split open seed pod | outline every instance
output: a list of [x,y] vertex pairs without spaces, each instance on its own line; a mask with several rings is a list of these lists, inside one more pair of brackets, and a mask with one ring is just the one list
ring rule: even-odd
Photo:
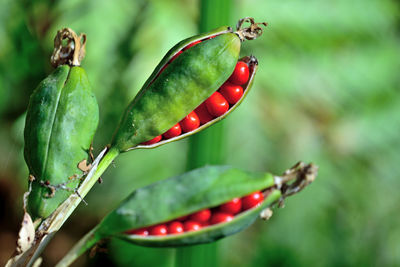
[[[100,240],[106,238],[119,238],[138,245],[154,247],[175,247],[212,242],[240,231],[251,225],[261,213],[264,218],[268,212],[262,212],[276,203],[282,203],[287,196],[297,193],[314,180],[317,173],[317,167],[312,164],[299,163],[287,171],[281,176],[276,176],[270,173],[253,173],[226,166],[210,166],[191,171],[179,176],[173,177],[134,191],[115,209],[104,218],[102,222],[86,235],[71,251],[61,263],[65,264],[70,259],[80,255]],[[209,209],[211,213],[211,219],[202,223],[200,228],[195,231],[183,231],[179,233],[166,233],[162,235],[156,235],[146,234],[136,230],[149,229],[173,222],[183,222],[193,220],[193,214],[204,209]],[[254,192],[262,192],[263,196],[260,202],[253,206],[249,206],[232,215],[229,220],[213,220],[212,216],[221,213],[221,206],[235,198],[239,198],[243,201]]]

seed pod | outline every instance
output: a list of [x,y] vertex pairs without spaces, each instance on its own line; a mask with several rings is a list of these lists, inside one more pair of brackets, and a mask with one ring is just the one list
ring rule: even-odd
[[[55,40],[55,50],[52,57],[52,64],[58,67],[45,79],[39,85],[31,95],[27,113],[24,135],[25,139],[24,156],[30,172],[34,179],[28,201],[28,208],[33,218],[46,218],[57,208],[60,203],[66,199],[77,185],[82,172],[78,167],[79,162],[88,159],[90,146],[98,123],[99,112],[97,102],[93,93],[84,69],[78,66],[84,55],[84,47],[86,39],[85,35],[77,36],[71,29],[63,29],[57,33]],[[68,39],[68,46],[62,46],[62,39]]]
[[[198,107],[220,87],[232,74],[238,61],[241,43],[245,39],[253,39],[262,34],[261,28],[251,19],[247,19],[252,25],[247,28],[241,28],[243,21],[239,24],[236,33],[229,27],[222,27],[207,33],[195,36],[182,41],[173,47],[161,61],[135,98],[127,108],[120,123],[111,143],[111,148],[116,148],[121,152],[139,148],[151,148],[186,137],[195,133],[223,118],[239,105],[243,97],[223,115],[201,125],[195,129],[172,138],[152,141],[166,132]],[[244,85],[245,94],[247,94],[252,84],[257,67],[257,61],[255,57],[246,57],[240,60],[249,66],[250,78]]]
[[[301,190],[315,179],[317,170],[316,165],[299,163],[281,176],[275,176],[269,173],[252,173],[225,166],[211,166],[191,171],[182,175],[170,178],[140,189],[136,190],[78,243],[67,255],[63,264],[82,253],[103,238],[114,237],[126,240],[135,244],[154,247],[173,247],[211,242],[235,233],[247,227],[268,207],[277,202],[282,202],[284,198]],[[248,209],[235,214],[224,214],[219,207],[233,199],[240,197],[244,199],[256,191],[262,191],[264,197]],[[169,225],[181,221],[180,226],[185,229],[168,233]],[[196,219],[199,215],[198,211],[210,209],[212,214],[208,222],[203,222],[210,216],[201,215],[202,218]]]

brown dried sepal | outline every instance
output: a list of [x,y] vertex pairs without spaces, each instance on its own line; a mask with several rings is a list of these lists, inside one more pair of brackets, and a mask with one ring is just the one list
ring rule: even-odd
[[[80,66],[80,64],[85,55],[86,34],[77,35],[72,29],[68,28],[63,28],[57,32],[56,36],[54,40],[54,48],[53,53],[51,57],[51,64],[55,67],[66,64],[70,66]],[[63,44],[63,40],[67,40],[67,44]]]
[[[245,17],[247,18],[240,19],[237,24],[236,29],[237,27],[236,33],[242,42],[246,39],[251,40],[255,39],[261,35],[262,35],[263,31],[263,29],[258,25],[262,25],[266,27],[269,24],[265,23],[267,22],[255,23],[254,18],[249,17]],[[242,28],[244,22],[249,22],[251,25],[247,27]]]

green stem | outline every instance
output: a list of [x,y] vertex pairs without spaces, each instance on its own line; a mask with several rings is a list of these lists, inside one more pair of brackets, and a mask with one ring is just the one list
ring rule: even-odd
[[32,266],[43,250],[51,239],[69,217],[83,199],[115,158],[119,155],[119,150],[112,148],[103,155],[104,151],[96,158],[95,162],[100,160],[97,166],[94,164],[93,168],[86,177],[79,187],[76,194],[73,194],[56,209],[52,214],[52,215],[42,222],[37,232],[41,233],[45,233],[39,244],[35,244],[33,250],[23,254],[20,258],[13,266],[19,266],[18,261],[29,261],[27,266]]
[[97,228],[96,227],[89,232],[77,243],[75,245],[57,264],[56,267],[66,267],[72,264],[76,259],[93,246],[102,238],[100,236],[96,235],[96,232]]
[[[225,147],[225,137],[224,122],[219,123],[191,137],[189,141],[189,146],[187,168],[188,170],[210,164],[220,164],[224,163]],[[201,15],[199,25],[199,32],[205,32],[217,27],[230,24],[230,18],[231,10],[233,5],[232,0],[200,0]],[[218,265],[218,246],[216,242],[211,244],[194,246],[192,247],[180,248],[176,250],[176,257],[175,266],[182,267],[192,266],[190,267],[205,266],[210,267]]]
[[95,173],[89,173],[88,175],[78,188],[77,193],[73,199],[69,203],[66,201],[56,210],[61,210],[58,212],[58,216],[62,215],[62,220],[57,229],[58,230],[62,225],[69,217],[83,199],[91,189],[97,181],[99,177],[103,174],[108,167],[119,154],[119,151],[115,148],[110,148],[106,153],[101,159],[94,172]]

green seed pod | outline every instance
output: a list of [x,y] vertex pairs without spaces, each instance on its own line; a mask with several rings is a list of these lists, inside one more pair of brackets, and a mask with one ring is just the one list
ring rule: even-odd
[[[285,197],[298,192],[314,180],[316,176],[317,169],[316,165],[299,163],[281,176],[275,176],[269,173],[252,173],[225,166],[210,166],[191,171],[182,175],[170,178],[140,189],[136,190],[113,211],[104,218],[102,222],[91,231],[72,249],[58,266],[62,266],[83,253],[101,239],[112,237],[120,238],[139,245],[155,247],[173,247],[198,244],[214,241],[242,230],[248,226],[259,216],[262,211],[277,202],[281,203]],[[130,230],[154,226],[159,224],[178,220],[183,216],[192,214],[200,210],[213,208],[212,213],[221,205],[235,198],[247,196],[255,191],[262,191],[264,195],[264,200],[256,205],[237,214],[229,221],[213,224],[211,218],[211,224],[196,231],[190,231],[177,234],[167,234],[163,236],[143,236],[136,234],[131,234]]]
[[[241,21],[236,32],[229,27],[222,27],[207,33],[198,35],[184,40],[173,47],[162,60],[134,99],[127,108],[110,145],[121,152],[139,148],[150,148],[183,138],[207,127],[223,118],[239,104],[243,98],[236,104],[230,107],[229,111],[196,128],[176,137],[154,143],[144,143],[164,133],[179,122],[187,115],[198,107],[222,85],[226,82],[233,72],[238,61],[241,43],[245,39],[253,39],[260,35],[263,30],[250,18],[251,27],[242,29],[241,25],[244,20]],[[243,87],[246,95],[251,86],[257,67],[257,60],[253,57],[246,57],[242,59],[248,66],[250,70],[250,78]]]
[[[72,193],[74,188],[79,184],[79,179],[83,173],[78,167],[79,163],[88,158],[91,143],[98,123],[99,113],[97,102],[93,93],[86,74],[83,68],[76,66],[83,57],[84,52],[85,36],[78,37],[71,29],[63,29],[57,33],[55,41],[55,51],[52,58],[53,65],[58,66],[49,76],[40,83],[31,96],[28,108],[24,133],[25,141],[24,154],[32,182],[32,187],[28,200],[28,209],[33,218],[46,218]],[[62,41],[66,37],[69,41],[67,47],[62,47]]]

